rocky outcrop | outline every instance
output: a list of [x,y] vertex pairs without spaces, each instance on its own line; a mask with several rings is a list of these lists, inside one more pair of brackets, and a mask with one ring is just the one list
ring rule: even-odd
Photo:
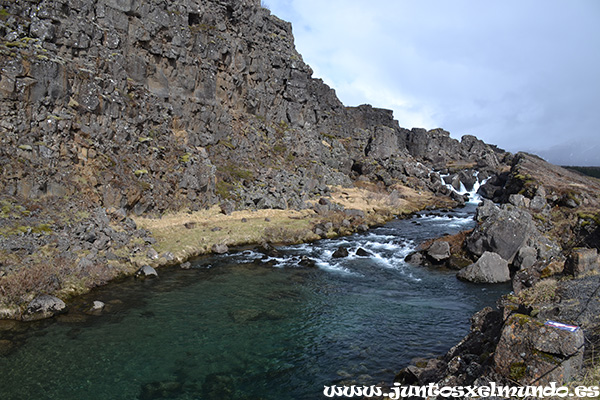
[[518,208],[514,209],[503,209],[495,208],[482,222],[477,228],[473,235],[467,239],[466,246],[472,253],[478,256],[482,255],[487,251],[499,254],[503,258],[509,262],[513,261],[518,252],[537,231],[533,222],[531,214]]
[[577,248],[572,251],[567,260],[564,266],[564,271],[576,277],[588,273],[596,273],[600,272],[600,259],[596,248]]
[[[1,0],[0,23],[0,161],[0,193],[3,212],[0,221],[0,249],[18,254],[18,259],[2,256],[0,274],[18,280],[17,272],[33,265],[42,270],[44,264],[66,266],[57,279],[38,284],[50,293],[66,286],[64,275],[74,272],[84,284],[67,292],[78,293],[122,274],[131,275],[144,264],[175,262],[168,252],[157,254],[150,233],[137,229],[130,216],[157,216],[182,210],[197,211],[217,204],[227,214],[240,209],[311,209],[315,199],[330,195],[330,185],[352,186],[353,182],[371,182],[392,195],[395,185],[406,185],[428,195],[451,196],[459,203],[465,200],[431,177],[432,169],[453,169],[460,164],[492,170],[507,157],[506,153],[467,135],[459,142],[442,130],[402,129],[390,111],[369,106],[345,107],[327,85],[315,78],[294,47],[291,25],[271,14],[258,0],[120,1]],[[4,294],[23,309],[35,293]],[[327,214],[332,206],[323,205],[315,210]]]
[[[474,316],[470,333],[444,356],[404,369],[397,378],[400,382],[425,384],[462,385],[496,383],[527,385],[543,385],[553,382],[563,383],[577,376],[581,368],[586,367],[585,358],[596,351],[600,343],[596,333],[600,325],[598,293],[600,286],[598,255],[598,206],[600,198],[600,186],[597,181],[573,174],[531,155],[520,153],[514,157],[511,169],[493,176],[482,187],[479,193],[501,204],[485,201],[478,207],[476,218],[478,225],[464,240],[464,250],[478,261],[458,272],[459,278],[483,282],[495,281],[491,276],[502,271],[503,280],[512,280],[513,292],[499,300],[499,310],[486,309]],[[570,325],[569,330],[560,329],[560,323]]]
[[494,354],[494,361],[497,371],[504,376],[522,385],[546,385],[552,382],[566,382],[576,374],[583,364],[584,335],[582,330],[578,329],[573,332],[546,325],[535,319],[521,314],[514,314],[506,322]]

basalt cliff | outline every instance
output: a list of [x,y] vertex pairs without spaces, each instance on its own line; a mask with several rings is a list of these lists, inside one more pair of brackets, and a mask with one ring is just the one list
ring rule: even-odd
[[[491,201],[480,208],[478,229],[451,246],[455,266],[466,267],[493,252],[504,261],[509,275],[523,291],[551,276],[562,287],[556,276],[593,274],[597,268],[599,182],[571,173],[526,154],[513,155],[468,135],[456,141],[445,130],[404,129],[390,111],[367,106],[345,107],[324,82],[314,77],[294,47],[291,25],[273,15],[256,0],[190,0],[182,1],[96,0],[0,1],[0,317],[34,319],[63,307],[50,299],[63,300],[122,275],[130,275],[147,267],[178,263],[208,251],[225,251],[228,245],[291,242],[354,232],[397,215],[433,206],[456,206],[465,200],[445,184],[471,186],[488,178],[480,193]],[[515,298],[502,309],[517,311],[533,320],[533,301],[525,307]],[[431,370],[443,375],[442,359],[427,368],[411,371],[411,379],[422,380]],[[508,366],[505,375],[528,376],[522,360]],[[503,343],[500,334],[488,343]],[[446,260],[435,256],[435,264]]]

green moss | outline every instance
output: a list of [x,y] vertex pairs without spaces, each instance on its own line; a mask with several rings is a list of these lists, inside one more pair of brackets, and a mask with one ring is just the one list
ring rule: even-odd
[[49,224],[41,224],[36,226],[24,225],[15,226],[7,228],[0,229],[0,236],[9,237],[9,236],[30,234],[48,234],[54,232]]
[[49,224],[40,224],[40,225],[33,227],[31,231],[32,233],[41,234],[48,234],[53,232],[53,230]]
[[138,137],[138,142],[143,143],[144,143],[154,140],[150,137],[140,137],[139,139]]
[[558,357],[548,353],[534,349],[532,351],[534,355],[546,362],[551,363],[557,365],[561,364],[562,360]]
[[228,177],[232,181],[249,180],[253,180],[254,176],[253,172],[249,170],[240,167],[234,164],[229,164],[219,168],[219,172]]
[[276,129],[277,133],[282,134],[289,130],[290,129],[289,124],[285,121],[283,120],[282,119],[276,127]]
[[191,158],[191,154],[190,153],[186,153],[180,157],[180,161],[181,163],[185,163],[189,162]]
[[288,150],[287,149],[284,145],[280,144],[275,144],[273,147],[273,151],[280,154],[284,153]]
[[231,150],[234,150],[236,147],[228,140],[220,140],[219,143],[220,144],[227,148]]
[[600,225],[600,214],[595,214],[583,212],[578,212],[577,215],[580,220],[582,220],[582,227],[585,223],[589,224],[594,223],[597,225]]
[[10,13],[5,8],[1,7],[0,10],[0,19],[5,20],[10,16]]
[[235,186],[231,184],[223,181],[218,181],[216,184],[216,194],[223,199],[228,199],[232,198],[232,194],[234,187]]
[[518,382],[519,381],[525,376],[527,370],[527,366],[522,362],[511,363],[510,368],[509,377],[510,379]]
[[18,219],[29,216],[31,212],[22,206],[12,203],[7,200],[0,200],[0,218],[11,218]]

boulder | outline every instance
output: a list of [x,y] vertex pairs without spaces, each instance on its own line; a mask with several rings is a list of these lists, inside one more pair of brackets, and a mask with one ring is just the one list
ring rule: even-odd
[[211,251],[214,253],[219,254],[224,254],[228,252],[229,250],[228,246],[224,244],[215,244],[211,247]]
[[180,265],[180,268],[184,270],[187,270],[191,269],[191,263],[188,261],[185,262]]
[[597,249],[593,248],[575,248],[567,259],[564,269],[566,273],[577,276],[593,271],[598,271],[600,268],[599,259]]
[[450,251],[450,246],[448,242],[444,241],[435,241],[427,250],[427,255],[436,261],[440,262],[449,258],[451,254]]
[[497,253],[511,264],[519,249],[530,239],[539,235],[531,216],[528,212],[518,209],[501,209],[490,215],[478,226],[470,237],[466,241],[466,246],[469,251],[475,255],[480,256],[487,251]]
[[409,264],[418,266],[426,264],[426,260],[422,253],[420,252],[413,252],[405,257],[404,261],[408,263]]
[[510,281],[510,271],[508,266],[508,262],[499,255],[491,252],[485,252],[476,262],[458,272],[457,277],[462,280],[477,283],[500,283]]
[[152,267],[148,265],[144,265],[135,273],[135,277],[138,278],[153,278],[158,277],[158,274],[156,270]]
[[347,249],[343,247],[339,247],[332,255],[333,258],[343,258],[348,257],[349,253]]
[[522,269],[527,269],[534,265],[537,260],[537,249],[527,246],[522,246],[524,247],[520,248],[514,260],[514,264],[517,268]]
[[361,247],[357,249],[356,254],[357,256],[362,257],[372,257],[373,255],[372,253],[366,250]]
[[537,212],[541,211],[545,208],[547,204],[546,199],[546,194],[545,190],[543,186],[540,186],[537,190],[535,196],[531,200],[529,206],[532,211]]
[[49,318],[57,314],[63,313],[67,311],[67,306],[62,300],[54,296],[48,295],[40,295],[33,299],[28,305],[25,313],[23,316],[23,321],[30,321]]
[[579,329],[574,332],[563,330],[543,324],[542,322],[522,314],[513,314],[504,325],[500,339],[494,355],[494,361],[497,371],[504,376],[523,385],[546,385],[553,381],[561,385],[574,375],[583,364],[584,338],[583,330]]
[[515,207],[524,208],[528,208],[530,203],[530,200],[521,194],[513,194],[509,195],[509,203],[515,206]]

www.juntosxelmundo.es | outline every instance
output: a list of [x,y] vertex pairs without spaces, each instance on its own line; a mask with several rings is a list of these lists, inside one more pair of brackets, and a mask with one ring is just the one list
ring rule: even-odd
[[547,386],[521,386],[515,387],[501,386],[491,382],[486,386],[440,386],[434,383],[424,386],[404,386],[395,382],[393,387],[387,388],[376,386],[360,386],[356,385],[348,386],[325,386],[323,392],[326,397],[333,398],[344,398],[361,397],[365,398],[385,396],[392,400],[410,397],[420,397],[424,398],[439,397],[446,398],[467,396],[471,397],[486,398],[495,396],[503,398],[537,398],[541,399],[548,398],[573,398],[577,399],[592,398],[600,396],[600,386],[580,386],[572,389],[552,383]]

